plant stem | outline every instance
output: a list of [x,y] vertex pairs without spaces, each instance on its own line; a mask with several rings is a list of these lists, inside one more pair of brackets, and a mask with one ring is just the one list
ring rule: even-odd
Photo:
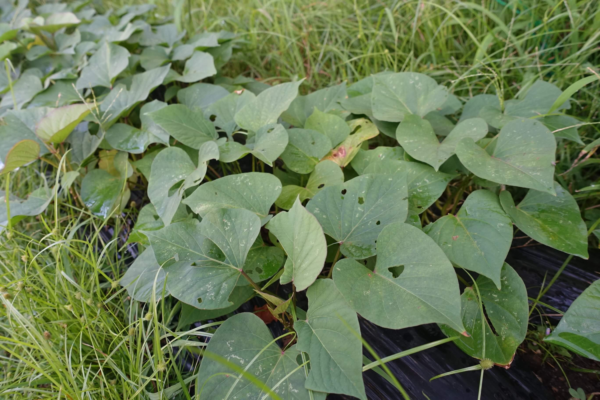
[[458,370],[454,370],[449,372],[438,375],[430,379],[430,382],[436,379],[456,374],[465,372],[482,370],[482,366],[479,364],[473,366],[464,368]]
[[328,273],[327,278],[331,278],[332,276],[333,270],[335,265],[339,259],[340,255],[341,244],[340,244],[337,251],[333,261],[332,264],[332,265]]
[[450,213],[455,214],[456,209],[458,205],[460,199],[466,188],[470,183],[472,179],[471,177],[468,177],[462,184],[459,189],[454,200],[453,206]]
[[12,79],[10,75],[9,60],[5,58],[5,66],[7,77],[8,83],[9,81],[9,86],[13,101],[14,109],[15,111],[17,108],[17,103],[16,98],[14,92]]
[[483,382],[484,372],[485,371],[483,368],[481,369],[480,378],[478,394],[478,400],[482,399],[481,398]]
[[420,352],[437,346],[446,343],[457,340],[461,336],[455,336],[436,341],[404,351],[381,359],[368,364],[363,367],[363,372],[367,371],[378,366],[400,358]]
[[9,198],[10,190],[10,173],[7,173],[5,179],[5,198],[4,200],[6,204],[7,226],[7,231],[10,232],[11,226],[10,202]]
[[252,285],[254,289],[260,292],[262,292],[261,288],[251,279],[243,269],[239,269],[240,272],[243,277]]

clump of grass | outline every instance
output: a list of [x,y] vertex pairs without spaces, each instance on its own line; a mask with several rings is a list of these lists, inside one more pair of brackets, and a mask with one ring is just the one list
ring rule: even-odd
[[[55,228],[55,216],[52,209],[36,218],[31,218],[0,236],[0,302],[0,397],[8,399],[37,398],[97,399],[165,398],[168,394],[190,399],[188,387],[192,382],[196,361],[190,361],[189,352],[198,353],[204,343],[195,339],[210,335],[204,327],[187,332],[176,332],[178,307],[169,301],[142,304],[131,300],[118,282],[125,269],[127,251],[120,239],[107,237],[104,221],[72,206],[73,201],[64,201],[58,209],[58,224]],[[16,173],[15,183],[38,180],[32,166]],[[120,232],[120,222],[127,220],[128,215],[114,219],[114,232]],[[15,185],[12,190],[20,191]],[[25,183],[21,190],[27,190]]]
[[[600,10],[591,2],[536,1],[522,2],[487,1],[481,2],[431,1],[403,1],[341,0],[323,1],[247,0],[236,3],[235,7],[226,2],[190,0],[186,6],[178,9],[185,14],[192,9],[183,21],[186,28],[193,32],[199,27],[209,30],[227,29],[239,33],[247,44],[226,68],[232,72],[247,72],[262,78],[280,77],[291,78],[295,76],[305,77],[312,90],[345,80],[352,82],[382,70],[405,71],[426,71],[444,84],[452,82],[461,95],[471,95],[496,89],[506,91],[506,98],[513,98],[523,86],[540,78],[553,81],[562,88],[589,73],[585,66],[595,65],[600,39]],[[159,12],[169,16],[173,9],[160,2]]]

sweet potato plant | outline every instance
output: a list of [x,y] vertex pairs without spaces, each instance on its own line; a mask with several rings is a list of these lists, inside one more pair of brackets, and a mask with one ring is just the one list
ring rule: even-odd
[[[91,8],[74,3],[40,6],[35,17],[26,9],[15,8],[1,26],[6,73],[1,76],[0,156],[7,185],[12,171],[36,161],[53,179],[23,200],[6,193],[0,204],[0,224],[8,235],[20,219],[42,213],[51,202],[74,200],[105,219],[119,216],[130,200],[131,189],[146,192],[149,202],[141,210],[128,239],[142,250],[120,282],[136,302],[176,299],[181,302],[180,324],[218,319],[214,334],[204,349],[195,389],[200,398],[321,399],[334,392],[366,400],[362,377],[363,359],[358,315],[382,327],[396,329],[434,323],[466,353],[481,362],[473,368],[509,367],[527,331],[529,308],[525,284],[506,260],[516,229],[540,243],[577,257],[588,258],[587,229],[575,199],[555,175],[556,143],[568,140],[582,144],[575,119],[567,115],[569,97],[553,84],[538,79],[515,100],[484,93],[463,102],[429,76],[409,72],[376,74],[346,87],[346,83],[299,96],[302,80],[270,86],[248,78],[225,78],[218,72],[234,48],[234,36],[223,32],[186,36],[173,24],[145,21],[152,6],[128,7],[114,14],[99,15]],[[598,280],[579,297],[547,340],[595,360],[600,360],[599,328],[585,321],[598,313],[600,288]],[[285,334],[275,338],[259,316],[235,311],[253,297],[262,298],[271,317],[281,324]]]

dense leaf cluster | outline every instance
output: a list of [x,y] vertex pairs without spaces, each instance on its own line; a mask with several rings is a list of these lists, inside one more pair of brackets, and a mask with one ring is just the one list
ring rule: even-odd
[[[181,320],[206,320],[228,315],[255,295],[263,298],[273,316],[287,328],[290,346],[280,350],[262,320],[251,314],[237,314],[223,322],[210,342],[196,382],[202,398],[225,398],[228,392],[244,398],[267,398],[271,390],[284,399],[324,398],[327,393],[342,393],[365,400],[358,314],[382,327],[397,329],[436,322],[448,336],[460,335],[457,345],[473,357],[508,366],[527,331],[528,305],[524,282],[505,260],[513,238],[514,226],[536,241],[587,259],[587,231],[574,198],[555,179],[554,162],[558,140],[580,142],[575,119],[563,113],[570,108],[555,85],[539,80],[517,99],[503,101],[494,95],[478,95],[464,103],[430,77],[416,73],[379,73],[346,87],[346,83],[299,96],[300,81],[270,86],[250,79],[222,77],[218,71],[231,54],[236,39],[226,31],[188,36],[166,21],[146,22],[153,6],[137,6],[102,15],[82,3],[43,5],[33,14],[25,2],[2,4],[1,52],[7,73],[0,76],[1,101],[0,154],[4,175],[40,158],[58,173],[57,181],[31,193],[27,199],[3,198],[0,207],[0,224],[4,229],[24,217],[40,214],[57,195],[71,190],[94,214],[108,218],[128,206],[131,187],[147,183],[148,204],[141,210],[129,240],[145,248],[121,281],[135,300],[145,302],[171,296],[184,303]],[[579,319],[599,306],[596,283],[578,299],[549,340],[590,358],[600,359],[598,329]],[[285,298],[268,289],[277,282],[294,286]],[[466,279],[478,274],[460,294],[458,272]],[[309,303],[306,311],[296,301],[304,290]],[[264,383],[248,385],[247,373]],[[231,374],[230,362],[247,374]],[[448,186],[461,187],[455,195]]]

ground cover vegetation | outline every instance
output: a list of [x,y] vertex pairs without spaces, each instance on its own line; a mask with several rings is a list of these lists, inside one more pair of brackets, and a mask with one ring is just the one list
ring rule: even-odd
[[[305,3],[245,3],[236,10],[222,4],[176,2],[173,9],[154,5],[33,4],[2,3],[2,45],[0,153],[4,194],[0,206],[2,237],[2,391],[4,395],[55,398],[324,398],[331,392],[366,399],[362,373],[373,368],[409,397],[384,364],[407,354],[363,356],[358,315],[384,328],[399,329],[436,322],[447,337],[414,352],[452,341],[474,360],[471,372],[509,366],[527,334],[530,316],[544,307],[543,296],[573,257],[588,258],[599,227],[596,150],[598,146],[595,53],[598,46],[598,11],[581,2],[558,3],[551,9],[525,8],[518,4],[413,3],[411,21],[405,4],[334,3],[320,11]],[[577,299],[539,345],[599,361],[598,319],[598,280]],[[504,259],[517,236],[565,252],[565,265],[541,287],[537,298],[528,298],[524,282]],[[265,303],[259,317],[245,308],[251,297]],[[284,332],[275,338],[264,322],[278,321]]]

